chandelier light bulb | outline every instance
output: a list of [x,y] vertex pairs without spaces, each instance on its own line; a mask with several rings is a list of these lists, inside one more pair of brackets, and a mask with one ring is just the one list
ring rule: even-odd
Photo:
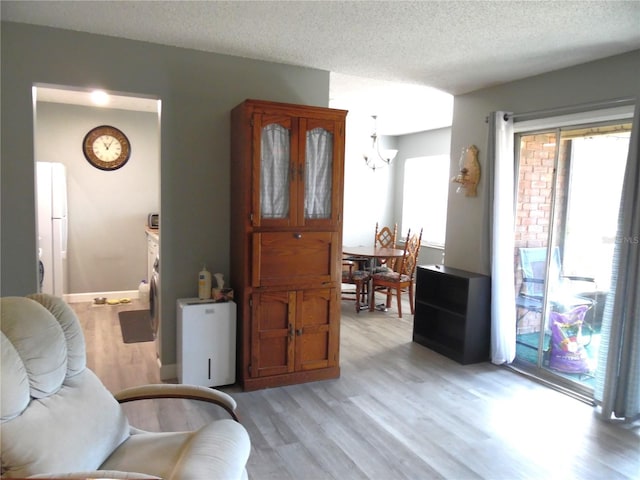
[[384,167],[391,164],[398,152],[398,150],[392,149],[382,149],[381,150],[377,132],[377,116],[373,115],[372,117],[374,121],[374,130],[371,135],[372,143],[369,152],[364,153],[363,155],[366,165],[374,171],[379,168]]

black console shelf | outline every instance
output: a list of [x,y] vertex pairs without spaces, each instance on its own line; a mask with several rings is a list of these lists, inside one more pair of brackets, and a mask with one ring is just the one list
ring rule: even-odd
[[417,266],[413,341],[421,344],[462,364],[478,363],[489,360],[490,350],[490,277],[483,275],[440,265]]

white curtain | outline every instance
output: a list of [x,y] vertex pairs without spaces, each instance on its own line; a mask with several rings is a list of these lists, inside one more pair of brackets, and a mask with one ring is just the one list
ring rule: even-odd
[[515,359],[516,349],[516,320],[514,274],[514,192],[515,172],[513,120],[507,112],[498,111],[490,113],[487,164],[487,175],[489,186],[486,205],[489,220],[484,255],[492,260],[490,266],[492,287],[491,298],[491,361],[495,364],[511,363]]
[[603,318],[595,390],[595,397],[600,405],[602,418],[609,420],[613,416],[630,420],[640,417],[640,108],[636,105],[623,186],[612,272],[612,294],[607,298]]
[[261,140],[261,179],[260,183],[261,193],[261,218],[286,218],[289,213],[289,185],[290,149],[289,130],[280,125],[272,124],[263,128]]
[[332,162],[333,146],[333,136],[331,132],[321,128],[316,128],[306,133],[305,180],[305,218],[329,218],[331,213],[332,176],[333,168]]

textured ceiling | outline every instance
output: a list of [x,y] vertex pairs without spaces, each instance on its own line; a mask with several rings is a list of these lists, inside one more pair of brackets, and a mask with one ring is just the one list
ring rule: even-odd
[[[49,26],[327,70],[344,76],[342,84],[353,86],[352,76],[432,87],[454,95],[640,48],[640,1],[256,1],[43,1],[4,1],[0,4],[2,20]],[[344,97],[332,87],[332,97]]]

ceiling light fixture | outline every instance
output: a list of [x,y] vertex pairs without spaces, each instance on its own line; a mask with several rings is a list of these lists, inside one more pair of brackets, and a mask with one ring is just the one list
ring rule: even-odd
[[91,99],[94,104],[100,106],[104,106],[108,104],[109,102],[109,96],[105,91],[99,90],[95,90],[91,92]]
[[373,115],[372,117],[374,121],[374,130],[371,136],[372,142],[370,150],[363,155],[366,165],[374,171],[379,168],[390,165],[397,154],[399,150],[391,149],[381,149],[377,131],[377,116]]

